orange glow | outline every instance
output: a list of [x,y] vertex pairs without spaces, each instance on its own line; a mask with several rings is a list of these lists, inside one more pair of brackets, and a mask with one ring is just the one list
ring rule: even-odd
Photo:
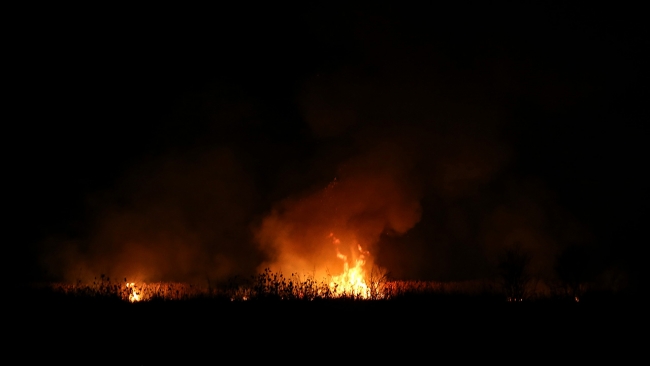
[[362,298],[368,298],[370,294],[368,285],[366,283],[364,264],[366,263],[365,258],[369,253],[366,251],[364,252],[361,245],[357,244],[357,248],[359,252],[359,256],[355,261],[354,267],[350,268],[347,256],[341,253],[339,249],[341,242],[332,232],[329,235],[336,249],[336,256],[343,261],[344,265],[343,271],[340,275],[332,276],[329,286],[335,296],[350,296]]
[[211,292],[209,288],[188,283],[168,282],[157,282],[153,283],[137,282],[112,282],[108,280],[104,280],[98,283],[86,284],[80,281],[75,284],[55,283],[51,285],[54,290],[69,294],[81,296],[102,297],[112,298],[118,297],[125,301],[133,303],[150,301],[155,299],[167,301],[168,300],[181,300],[201,296],[209,296]]
[[364,169],[343,172],[343,179],[335,179],[326,187],[304,195],[291,197],[279,202],[263,220],[256,232],[256,239],[261,249],[269,254],[269,259],[258,267],[259,274],[268,269],[273,273],[296,274],[301,277],[307,276],[317,281],[323,280],[328,297],[353,297],[359,299],[371,299],[386,298],[383,294],[386,281],[385,273],[376,267],[370,252],[379,241],[381,236],[388,231],[397,235],[407,232],[419,221],[421,211],[417,195],[403,179],[400,172],[388,171],[370,173]]
[[126,287],[128,294],[128,300],[133,303],[133,302],[137,302],[141,300],[141,296],[140,292],[136,286],[135,287],[135,283],[126,283]]
[[[53,289],[69,295],[113,298],[118,297],[131,303],[154,301],[176,301],[197,298],[227,299],[231,301],[253,301],[259,299],[294,300],[305,300],[345,298],[359,300],[377,300],[398,298],[405,295],[432,294],[471,294],[476,295],[488,293],[496,294],[495,287],[488,283],[480,281],[452,282],[445,283],[426,281],[388,281],[384,272],[376,267],[366,271],[360,260],[357,267],[348,269],[337,276],[330,276],[328,282],[318,281],[312,277],[295,274],[288,278],[268,270],[237,286],[229,286],[214,288],[198,286],[186,283],[160,282],[156,283],[132,282],[117,283],[105,281],[97,285],[55,283],[51,284]],[[520,298],[507,298],[512,302],[521,302]]]

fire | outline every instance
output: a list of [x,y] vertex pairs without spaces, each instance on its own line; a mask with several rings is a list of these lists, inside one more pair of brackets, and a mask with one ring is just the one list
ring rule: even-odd
[[383,294],[386,277],[384,270],[375,267],[368,249],[379,243],[383,234],[388,231],[397,235],[404,234],[419,221],[421,208],[417,196],[400,174],[390,171],[372,173],[363,168],[358,172],[342,169],[342,180],[335,179],[328,186],[305,195],[293,196],[280,201],[262,221],[255,234],[260,249],[268,253],[268,259],[257,268],[260,272],[268,268],[273,272],[307,275],[311,272],[314,278],[324,278],[326,296],[339,297],[352,297],[360,299],[373,299],[386,298]]
[[335,295],[341,296],[350,295],[362,298],[368,298],[370,294],[369,288],[366,282],[366,276],[364,267],[366,263],[365,257],[370,253],[362,249],[361,245],[357,244],[357,248],[359,254],[355,261],[354,267],[350,268],[349,262],[347,256],[341,253],[339,248],[341,241],[331,233],[329,235],[336,249],[336,256],[344,262],[344,266],[343,273],[336,276],[332,276],[330,283],[330,288]]
[[135,285],[135,283],[126,283],[126,287],[128,291],[129,295],[128,299],[131,303],[140,301],[141,299],[140,293]]

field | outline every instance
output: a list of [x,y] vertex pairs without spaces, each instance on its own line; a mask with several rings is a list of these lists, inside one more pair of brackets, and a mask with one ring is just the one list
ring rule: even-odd
[[[589,344],[589,350],[605,344],[608,350],[619,350],[634,344],[628,328],[638,327],[639,303],[621,295],[586,292],[579,303],[562,296],[530,298],[519,302],[509,301],[498,286],[482,283],[383,282],[374,298],[364,298],[353,294],[334,296],[328,286],[305,279],[300,282],[268,272],[253,279],[231,283],[223,288],[198,287],[179,283],[162,283],[127,286],[128,282],[113,282],[103,278],[94,284],[55,284],[16,287],[13,292],[7,330],[12,336],[10,344],[56,348],[55,356],[66,358],[64,350],[89,350],[93,354],[127,363],[144,364],[164,361],[167,354],[192,358],[211,353],[233,352],[244,347],[249,350],[239,355],[247,359],[281,356],[284,351],[289,359],[294,359],[307,350],[315,357],[334,357],[353,351],[360,360],[382,359],[382,355],[409,353],[405,357],[425,354],[429,357],[448,355],[452,347],[489,347],[501,357],[530,348],[546,354],[576,348],[578,343]],[[574,356],[586,357],[583,345],[572,351]],[[136,292],[141,301],[132,301]]]

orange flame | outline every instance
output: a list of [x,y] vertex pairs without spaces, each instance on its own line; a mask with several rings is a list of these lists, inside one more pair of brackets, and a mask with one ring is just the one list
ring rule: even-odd
[[140,293],[135,285],[135,283],[126,283],[126,287],[128,291],[129,294],[128,299],[131,303],[140,301],[141,299]]
[[369,298],[369,288],[366,282],[364,266],[366,262],[365,257],[370,253],[362,250],[361,245],[357,244],[357,248],[359,252],[359,256],[355,261],[354,267],[350,268],[347,256],[341,253],[339,249],[340,241],[332,232],[329,235],[336,249],[336,256],[344,262],[344,266],[343,273],[336,276],[332,276],[330,283],[330,288],[336,296],[346,296],[350,295],[356,297],[365,298]]

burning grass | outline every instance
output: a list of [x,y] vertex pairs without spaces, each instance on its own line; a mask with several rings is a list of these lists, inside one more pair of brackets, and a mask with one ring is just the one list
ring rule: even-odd
[[157,282],[153,283],[139,282],[129,282],[125,277],[123,281],[111,281],[111,279],[102,275],[91,284],[87,284],[80,281],[74,284],[64,283],[55,283],[50,286],[56,292],[75,297],[117,299],[130,302],[134,302],[158,300],[185,300],[201,296],[205,296],[210,293],[203,288],[197,287],[191,284],[174,282]]
[[401,299],[461,296],[500,296],[500,288],[488,281],[446,282],[420,281],[389,281],[384,273],[373,270],[365,280],[366,286],[360,289],[352,289],[338,284],[330,278],[318,280],[308,275],[292,274],[288,276],[267,269],[260,274],[247,278],[236,277],[227,282],[217,286],[172,282],[131,282],[126,278],[118,282],[102,275],[91,284],[79,282],[74,284],[58,283],[49,285],[54,292],[76,298],[114,299],[128,302],[177,301],[195,299],[211,299],[229,301],[308,301],[331,300],[397,300]]

